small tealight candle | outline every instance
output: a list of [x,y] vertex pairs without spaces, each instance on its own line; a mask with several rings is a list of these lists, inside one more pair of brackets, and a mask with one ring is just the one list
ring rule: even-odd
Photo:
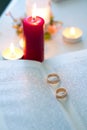
[[82,36],[82,32],[79,28],[73,27],[67,27],[69,28],[65,28],[63,32],[63,36],[64,40],[70,41],[71,42],[75,42],[80,41]]
[[2,57],[5,59],[10,60],[17,60],[22,58],[23,56],[23,51],[19,48],[15,48],[13,43],[11,43],[10,47],[5,49],[2,53]]

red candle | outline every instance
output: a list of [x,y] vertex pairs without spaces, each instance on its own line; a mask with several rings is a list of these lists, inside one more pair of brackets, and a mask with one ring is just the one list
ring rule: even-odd
[[35,18],[29,17],[25,18],[23,21],[23,27],[25,39],[25,44],[24,55],[24,59],[34,60],[42,62],[44,59],[44,32],[43,28],[44,20],[40,17],[36,16]]

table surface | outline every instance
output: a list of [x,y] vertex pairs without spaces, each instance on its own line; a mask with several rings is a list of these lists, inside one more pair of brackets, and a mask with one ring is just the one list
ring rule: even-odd
[[[58,1],[56,2],[52,1],[52,11],[54,15],[55,20],[58,20],[63,22],[63,26],[61,30],[54,36],[53,37],[51,41],[45,42],[45,59],[47,59],[53,57],[53,56],[62,54],[79,50],[87,48],[87,36],[86,38],[87,31],[86,26],[87,28],[87,7],[86,9],[87,1],[85,0],[74,0],[76,1],[70,0],[61,0],[63,1]],[[18,47],[19,43],[19,39],[18,36],[17,36],[15,31],[12,27],[13,23],[12,19],[8,16],[6,16],[6,12],[7,14],[10,10],[11,12],[15,18],[19,18],[24,16],[26,12],[26,5],[24,0],[20,0],[20,5],[18,0],[13,0],[6,9],[2,15],[0,19],[0,59],[2,59],[2,57],[1,55],[3,50],[8,47],[11,43],[12,42],[14,42]],[[65,43],[63,40],[62,36],[62,32],[65,27],[70,27],[68,26],[72,26],[79,27],[83,32],[82,41],[78,43],[72,43],[74,44],[69,43]]]

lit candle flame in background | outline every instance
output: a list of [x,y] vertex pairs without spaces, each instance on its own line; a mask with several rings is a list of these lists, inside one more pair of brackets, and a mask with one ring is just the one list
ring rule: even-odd
[[32,8],[32,17],[34,21],[36,17],[36,4],[35,2]]
[[75,28],[73,27],[71,27],[70,31],[70,35],[73,35],[74,37],[75,33]]
[[15,54],[15,48],[13,43],[11,43],[10,48],[11,55],[14,56]]

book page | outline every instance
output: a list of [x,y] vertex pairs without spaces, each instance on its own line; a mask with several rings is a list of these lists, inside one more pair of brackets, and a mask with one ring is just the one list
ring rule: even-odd
[[[86,130],[87,128],[87,50],[83,50],[85,51],[80,51],[72,53],[59,56],[57,56],[53,58],[46,61],[45,61],[44,65],[46,69],[46,66],[49,70],[49,73],[51,73],[53,72],[58,74],[60,78],[60,84],[56,86],[55,90],[54,87],[51,86],[51,90],[55,93],[56,89],[60,87],[64,87],[67,91],[68,95],[67,97],[67,101],[66,101],[62,103],[60,101],[60,104],[62,108],[63,109],[65,114],[69,117],[74,126],[79,130]],[[59,104],[59,101],[58,102]]]
[[[7,129],[6,130],[66,130],[74,130],[74,128],[72,124],[69,119],[64,116],[60,107],[60,105],[55,98],[50,90],[49,85],[47,85],[47,82],[45,78],[45,72],[43,69],[42,64],[38,62],[22,60],[17,60],[19,61],[0,61],[0,123],[3,122],[3,124]],[[4,128],[3,125],[1,130],[5,130]]]

